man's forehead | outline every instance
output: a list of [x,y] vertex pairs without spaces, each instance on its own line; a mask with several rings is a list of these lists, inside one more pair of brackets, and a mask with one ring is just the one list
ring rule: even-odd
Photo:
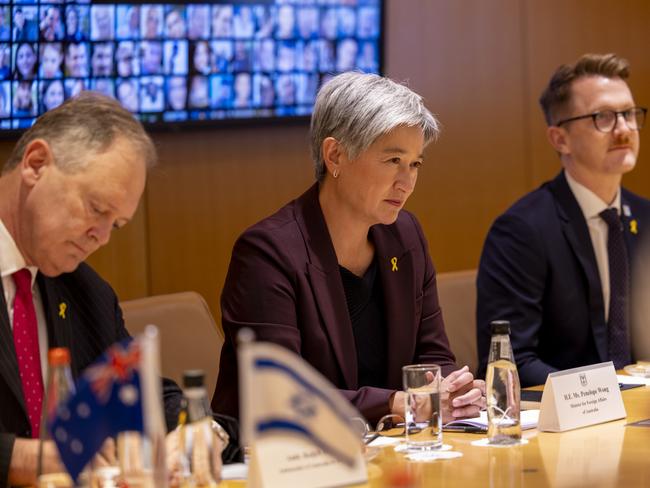
[[598,108],[602,105],[610,105],[629,104],[633,102],[632,94],[625,80],[618,77],[612,78],[598,75],[582,77],[574,81],[571,86],[571,104],[577,108]]

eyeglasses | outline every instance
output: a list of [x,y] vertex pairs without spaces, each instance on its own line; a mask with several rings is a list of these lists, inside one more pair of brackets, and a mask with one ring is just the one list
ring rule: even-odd
[[587,118],[591,118],[595,127],[598,131],[607,133],[613,131],[617,125],[619,119],[619,115],[622,115],[629,130],[639,130],[643,128],[647,112],[647,108],[641,107],[635,107],[622,111],[606,110],[589,114],[568,118],[560,121],[555,124],[558,127],[566,123]]
[[402,437],[405,433],[405,421],[403,417],[395,414],[389,414],[384,416],[379,420],[375,429],[373,430],[361,417],[355,417],[352,419],[355,429],[358,429],[360,435],[363,439],[364,443],[368,444],[378,437]]

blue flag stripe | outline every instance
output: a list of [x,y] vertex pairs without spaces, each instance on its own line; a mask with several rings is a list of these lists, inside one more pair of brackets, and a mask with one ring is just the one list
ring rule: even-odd
[[264,421],[259,421],[256,428],[257,432],[261,434],[271,431],[283,431],[286,433],[292,433],[301,435],[307,438],[319,448],[323,451],[333,456],[349,466],[353,466],[356,460],[333,446],[323,442],[319,437],[314,435],[310,430],[299,424],[283,419],[276,419],[272,418]]
[[320,398],[324,402],[325,402],[336,415],[344,424],[349,425],[351,420],[349,416],[339,410],[337,405],[321,390],[305,379],[294,370],[284,364],[271,359],[255,359],[255,366],[260,369],[274,369],[285,373],[309,391]]

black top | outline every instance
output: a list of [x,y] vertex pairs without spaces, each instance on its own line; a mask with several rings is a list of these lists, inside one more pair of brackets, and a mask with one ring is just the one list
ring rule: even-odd
[[381,281],[377,276],[377,264],[374,260],[362,278],[358,276],[341,266],[339,268],[346,297],[347,306],[352,324],[357,356],[358,370],[358,386],[386,387],[387,379],[387,348],[386,337],[387,337]]

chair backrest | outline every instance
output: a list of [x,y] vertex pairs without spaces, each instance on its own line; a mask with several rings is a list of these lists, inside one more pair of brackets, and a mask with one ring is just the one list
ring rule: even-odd
[[468,365],[472,373],[476,374],[478,366],[476,335],[476,283],[477,270],[468,270],[455,272],[441,273],[437,275],[437,283],[440,305],[442,310],[445,327],[452,351],[455,354],[458,366]]
[[143,331],[146,325],[153,324],[159,328],[161,340],[161,366],[163,376],[173,380],[182,387],[183,371],[189,369],[203,369],[205,373],[206,390],[209,398],[213,394],[218,373],[221,350],[224,340],[223,332],[218,328],[207,304],[200,294],[191,291],[150,297],[121,302],[126,327],[133,336]]

